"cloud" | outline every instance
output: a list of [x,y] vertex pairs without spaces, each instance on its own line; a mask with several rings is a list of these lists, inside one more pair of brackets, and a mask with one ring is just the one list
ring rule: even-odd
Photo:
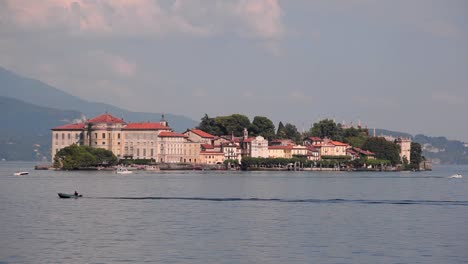
[[268,39],[282,37],[284,30],[282,19],[282,10],[277,0],[261,0],[211,1],[184,1],[176,0],[172,2],[151,0],[45,0],[41,1],[33,0],[6,0],[6,6],[0,13],[0,17],[4,17],[10,24],[23,30],[63,30],[74,35],[119,36],[161,36],[171,34],[178,34],[196,36],[208,36],[218,33],[234,31],[242,32],[246,30],[258,37]]
[[432,101],[439,104],[448,105],[462,105],[466,102],[465,98],[445,92],[439,91],[434,91],[436,92],[432,92],[431,97]]
[[310,103],[314,100],[313,99],[311,96],[305,94],[301,91],[294,90],[296,91],[291,91],[288,95],[289,98],[291,102],[298,103]]
[[236,12],[241,18],[246,20],[251,28],[253,32],[254,32],[261,37],[268,39],[276,39],[281,37],[284,33],[284,28],[282,22],[282,11],[280,6],[277,0],[261,0],[257,1],[245,0],[240,0],[237,5]]

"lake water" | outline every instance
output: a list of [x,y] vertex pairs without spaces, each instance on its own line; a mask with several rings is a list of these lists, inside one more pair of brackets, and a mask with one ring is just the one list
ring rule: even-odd
[[[118,175],[111,172],[82,172],[33,171],[33,163],[0,162],[0,263],[287,263],[468,263],[468,166],[436,167],[430,172],[384,172],[380,173],[338,172],[138,172],[128,175]],[[76,190],[86,196],[79,199],[58,199],[57,192],[71,193]],[[16,170],[26,170],[31,173],[26,176],[12,176]],[[463,179],[448,179],[454,173],[465,175]]]

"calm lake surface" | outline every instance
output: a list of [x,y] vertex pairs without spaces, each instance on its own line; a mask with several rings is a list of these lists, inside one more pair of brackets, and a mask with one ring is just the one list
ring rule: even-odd
[[[208,172],[203,171],[177,172],[138,172],[128,175],[118,175],[111,172],[75,172],[35,171],[32,163],[0,162],[0,263],[287,263],[468,263],[468,166],[439,166],[430,172],[372,173],[342,172]],[[76,190],[86,196],[79,199],[58,199],[57,192],[71,193]],[[26,176],[12,176],[17,169],[31,172]],[[461,179],[449,179],[455,172],[465,176]]]

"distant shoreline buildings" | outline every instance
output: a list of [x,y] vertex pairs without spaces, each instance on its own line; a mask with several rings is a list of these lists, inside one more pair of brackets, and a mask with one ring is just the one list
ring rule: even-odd
[[[353,147],[346,143],[315,137],[309,137],[304,140],[303,145],[299,145],[288,139],[278,139],[270,142],[262,136],[250,137],[246,128],[242,137],[226,136],[215,136],[198,129],[189,129],[182,133],[174,132],[162,116],[161,122],[127,122],[108,113],[105,113],[84,122],[59,126],[52,129],[52,159],[59,150],[74,144],[106,149],[111,151],[120,159],[152,159],[159,163],[221,164],[226,160],[236,160],[241,161],[243,157],[282,158],[291,158],[295,156],[300,156],[316,162],[324,157],[340,157],[347,156],[351,159],[357,159],[363,157],[370,159],[375,159],[375,153]],[[393,139],[401,148],[400,157],[410,162],[411,139],[400,139]]]

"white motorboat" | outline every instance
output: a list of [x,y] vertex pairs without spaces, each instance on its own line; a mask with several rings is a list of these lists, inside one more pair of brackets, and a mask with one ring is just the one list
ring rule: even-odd
[[14,174],[15,176],[28,175],[29,173],[30,172],[22,171],[18,171],[20,172],[15,172]]
[[119,174],[130,174],[134,172],[128,170],[127,168],[119,167],[118,169],[117,167],[116,173]]
[[458,178],[462,178],[464,177],[460,174],[455,174],[451,176],[448,177],[451,178],[455,178],[460,179]]

